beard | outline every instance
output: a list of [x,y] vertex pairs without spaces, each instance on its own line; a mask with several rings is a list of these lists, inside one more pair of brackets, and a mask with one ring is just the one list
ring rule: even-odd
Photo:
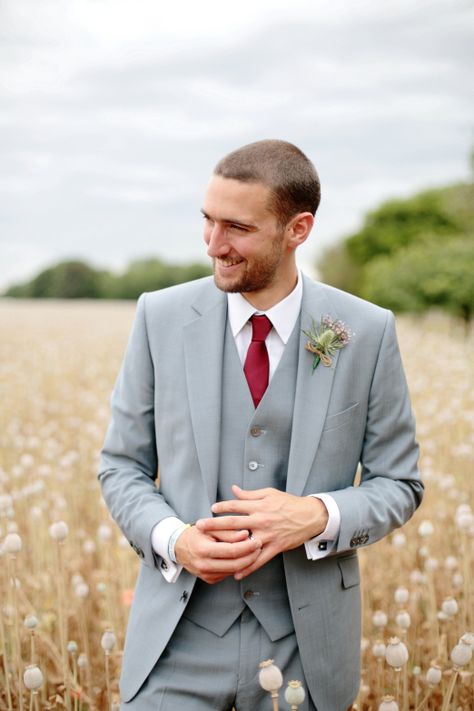
[[221,290],[228,293],[247,293],[261,290],[267,288],[275,280],[282,257],[282,250],[283,232],[272,241],[272,245],[270,253],[264,256],[254,258],[252,261],[246,260],[242,263],[242,269],[240,275],[233,277],[226,277],[218,273],[216,269],[216,258],[213,259],[214,280],[217,287]]

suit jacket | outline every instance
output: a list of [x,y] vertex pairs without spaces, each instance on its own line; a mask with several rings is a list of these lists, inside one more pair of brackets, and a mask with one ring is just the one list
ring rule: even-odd
[[[354,334],[349,344],[335,355],[331,368],[321,365],[312,372],[312,355],[305,349],[306,337],[301,333],[291,445],[288,463],[287,492],[298,495],[329,491],[342,513],[340,533],[336,549],[324,559],[309,562],[303,547],[284,553],[284,566],[290,604],[307,683],[319,711],[347,708],[359,687],[360,599],[357,548],[377,541],[411,517],[421,500],[423,490],[417,469],[417,447],[414,437],[414,423],[391,312],[304,277],[301,322],[303,330],[326,314],[344,321]],[[124,701],[134,696],[163,651],[186,606],[196,579],[184,569],[175,585],[166,582],[159,569],[160,561],[151,548],[151,530],[164,517],[176,515],[187,522],[211,515],[210,505],[215,501],[218,476],[222,357],[227,310],[227,296],[215,287],[212,277],[140,296],[129,344],[111,400],[112,417],[102,453],[99,477],[106,504],[142,562],[127,631],[121,686]],[[360,485],[353,485],[359,470]]]

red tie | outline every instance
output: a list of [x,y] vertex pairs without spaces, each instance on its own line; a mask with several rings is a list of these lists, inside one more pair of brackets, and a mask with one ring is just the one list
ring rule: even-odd
[[252,326],[252,339],[248,349],[244,367],[244,371],[250,390],[255,407],[257,407],[265,392],[268,385],[269,377],[269,358],[266,346],[265,341],[273,325],[265,315],[254,315],[250,319]]

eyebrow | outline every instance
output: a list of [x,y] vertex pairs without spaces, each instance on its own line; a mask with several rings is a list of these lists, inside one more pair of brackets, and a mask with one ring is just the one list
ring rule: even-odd
[[[243,222],[238,219],[226,218],[221,221],[227,224],[233,224],[247,228],[251,230],[256,230],[257,226],[253,224]],[[205,218],[212,219],[206,212],[202,207],[200,211]]]

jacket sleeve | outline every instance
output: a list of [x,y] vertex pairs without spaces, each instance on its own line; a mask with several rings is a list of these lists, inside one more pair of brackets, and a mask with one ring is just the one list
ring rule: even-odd
[[137,554],[151,567],[156,567],[159,560],[154,554],[151,544],[151,533],[155,525],[165,517],[176,515],[160,493],[156,485],[158,462],[155,437],[154,385],[154,369],[149,347],[145,315],[146,293],[139,298],[135,319],[123,362],[111,399],[111,419],[101,454],[98,477],[101,485],[103,496],[112,516]]
[[418,456],[418,446],[415,439],[415,424],[395,331],[395,321],[392,313],[387,311],[387,317],[370,388],[365,433],[361,456],[361,472],[359,485],[336,491],[330,492],[338,505],[341,515],[341,525],[337,548],[337,552],[356,548],[378,540],[406,522],[412,515],[421,502],[424,493],[417,466]]

